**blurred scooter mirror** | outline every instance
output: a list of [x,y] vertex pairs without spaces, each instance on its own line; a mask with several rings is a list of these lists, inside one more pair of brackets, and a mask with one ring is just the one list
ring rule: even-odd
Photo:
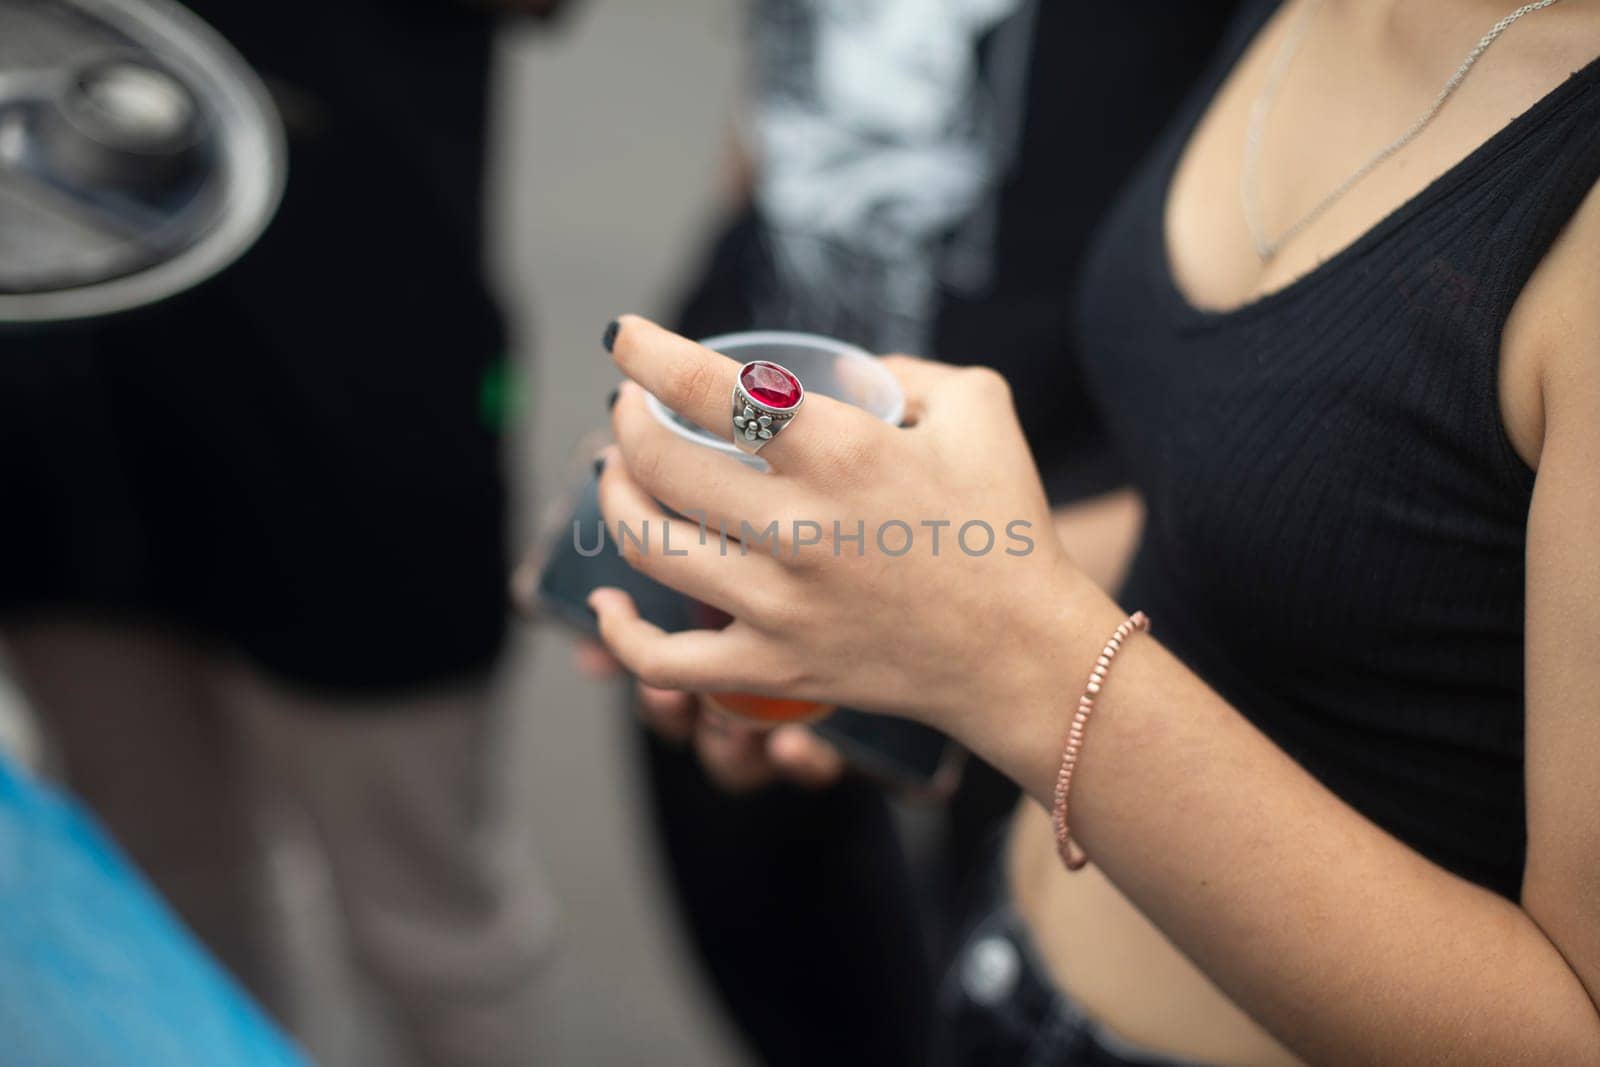
[[258,78],[224,40],[186,8],[167,0],[0,0],[0,324],[65,322],[141,307],[190,288],[228,266],[258,238],[279,203],[285,176],[285,147],[278,117]]

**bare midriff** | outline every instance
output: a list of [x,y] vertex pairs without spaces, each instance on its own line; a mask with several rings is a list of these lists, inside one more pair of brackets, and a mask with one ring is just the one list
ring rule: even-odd
[[1024,799],[1013,818],[1007,853],[1008,881],[1013,899],[1057,988],[1118,1037],[1150,1051],[1211,1065],[1276,1067],[1299,1062],[1222,993],[1091,864],[1078,872],[1066,872],[1058,856],[1049,815],[1033,801]]

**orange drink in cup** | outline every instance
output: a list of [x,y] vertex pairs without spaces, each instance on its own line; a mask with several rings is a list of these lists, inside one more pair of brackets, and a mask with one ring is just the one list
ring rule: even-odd
[[813,721],[825,717],[834,710],[834,706],[807,701],[759,696],[750,694],[702,694],[702,699],[712,708],[743,718],[759,722],[776,724]]
[[[810,701],[737,693],[706,693],[701,697],[711,708],[748,720],[774,724],[810,721],[822,718],[835,710],[833,706]],[[706,629],[719,629],[731,623],[734,619],[724,612],[704,604],[696,604],[694,613],[699,626]]]

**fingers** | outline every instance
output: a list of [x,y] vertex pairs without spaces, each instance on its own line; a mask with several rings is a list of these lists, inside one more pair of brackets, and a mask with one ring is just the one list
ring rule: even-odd
[[[645,725],[668,743],[681,745],[692,741],[708,775],[720,788],[734,793],[763,787],[780,778],[809,790],[831,787],[843,777],[847,765],[838,750],[802,724],[786,724],[775,729],[704,707],[696,696],[683,691],[659,688],[641,683],[636,686],[638,711]],[[599,651],[610,663],[616,664],[603,650]],[[585,642],[579,650],[597,647]]]
[[847,766],[837,749],[803,725],[789,724],[772,731],[768,737],[766,748],[767,756],[781,775],[790,781],[807,788],[818,789],[834,785],[843,775]]
[[676,412],[720,438],[731,432],[731,398],[740,364],[637,315],[624,315],[614,323],[617,329],[610,350],[622,372]]
[[698,713],[696,700],[692,695],[680,691],[657,688],[640,683],[636,688],[641,716],[647,725],[666,740],[674,744],[683,744],[691,739],[695,731]]
[[607,455],[598,484],[598,500],[614,544],[632,566],[653,579],[733,615],[748,614],[756,590],[781,590],[786,576],[770,552],[742,554],[737,547],[726,551],[715,528],[704,533],[694,521],[673,518],[634,480],[626,465]]
[[880,362],[898,381],[905,395],[905,413],[902,425],[907,426],[915,425],[919,421],[930,396],[942,383],[946,382],[954,369],[948,365],[903,354],[894,354],[881,357]]
[[[732,393],[741,364],[634,315],[619,317],[611,344],[612,356],[626,375],[673,410],[723,440],[732,437]],[[865,412],[825,396],[807,393],[802,408],[792,425],[764,446],[760,454],[778,471],[805,473],[831,469],[870,450],[874,438],[886,431],[884,426]],[[629,451],[630,465],[637,458]]]
[[702,711],[698,730],[695,735],[695,750],[708,776],[723,790],[736,793],[747,792],[770,784],[777,778],[777,769],[766,754],[767,733],[762,729],[718,712]]
[[778,500],[780,485],[763,473],[684,438],[664,427],[646,405],[644,389],[625,382],[611,415],[613,432],[630,474],[650,496],[682,514],[705,523],[711,531],[725,530],[737,537],[740,518],[751,519]]
[[669,743],[679,745],[692,741],[709,774],[722,788],[740,791],[764,785],[779,777],[806,788],[826,788],[842,778],[846,766],[838,750],[801,724],[790,724],[771,729],[704,707],[695,696],[679,691],[660,689],[641,684],[636,688],[640,715],[647,726]]
[[631,597],[621,589],[603,588],[591,593],[588,602],[597,617],[601,638],[618,661],[640,681],[657,688],[697,691],[769,691],[772,687],[770,668],[764,662],[772,653],[748,628],[737,622],[722,631],[696,630],[668,633],[640,617]]
[[1012,399],[1009,385],[1004,377],[992,369],[984,366],[954,366],[899,354],[882,357],[880,362],[896,376],[906,394],[906,426],[945,421],[970,425],[976,419],[986,423],[991,420],[1014,421]]
[[710,779],[727,792],[748,792],[782,779],[808,789],[828,788],[840,781],[846,766],[836,750],[800,724],[790,724],[774,730],[714,711],[701,711],[699,727],[695,735],[695,749]]

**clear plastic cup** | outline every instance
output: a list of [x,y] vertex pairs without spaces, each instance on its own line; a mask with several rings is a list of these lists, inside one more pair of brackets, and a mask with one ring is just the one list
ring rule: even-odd
[[[891,425],[899,425],[904,419],[905,397],[897,379],[873,356],[851,345],[819,335],[795,332],[759,331],[727,334],[706,339],[700,343],[740,363],[769,360],[788,369],[799,379],[807,394],[820,394],[857,406]],[[769,723],[812,720],[829,714],[833,707],[813,702],[733,693],[704,694],[704,698],[715,707],[741,717]],[[684,438],[765,473],[770,465],[758,454],[746,454],[733,443],[731,423],[719,436],[684,418],[650,395],[645,400],[650,410],[663,425]],[[732,621],[730,616],[706,605],[698,605],[699,623],[707,628],[720,628]],[[796,425],[803,425],[803,409]]]

